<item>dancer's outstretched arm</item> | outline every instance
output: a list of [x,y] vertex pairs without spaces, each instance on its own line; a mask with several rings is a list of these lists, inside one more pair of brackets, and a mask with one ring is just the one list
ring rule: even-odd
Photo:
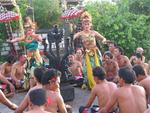
[[7,40],[7,42],[15,43],[16,42],[24,41],[25,40],[25,36],[23,36],[19,38],[15,38],[11,40]]

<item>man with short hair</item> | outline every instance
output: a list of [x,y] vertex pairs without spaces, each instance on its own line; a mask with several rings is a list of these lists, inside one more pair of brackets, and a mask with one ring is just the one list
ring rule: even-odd
[[[90,96],[87,103],[84,108],[89,108],[90,108],[92,104],[96,97],[98,98],[98,104],[100,108],[101,110],[101,108],[106,106],[107,102],[110,101],[112,94],[117,90],[117,86],[116,84],[112,82],[108,82],[105,78],[106,74],[105,70],[101,67],[97,66],[99,67],[95,67],[93,70],[93,73],[94,79],[96,83],[96,84],[92,89]],[[110,112],[114,112],[116,110],[116,106],[114,105],[111,110]],[[84,109],[81,107],[79,110],[80,113],[84,113],[83,112]],[[81,110],[82,108],[83,110]]]
[[81,62],[80,62],[76,60],[75,61],[75,56],[71,54],[68,56],[69,64],[69,65],[68,69],[71,74],[74,78],[73,82],[77,84],[79,86],[81,86],[83,83],[83,79],[82,66]]
[[143,62],[142,59],[142,55],[140,53],[136,53],[135,58],[135,60],[136,58],[135,63],[141,65],[144,69],[147,75],[148,71],[148,64]]
[[3,63],[1,67],[1,74],[9,80],[11,80],[11,77],[10,79],[11,75],[12,65],[14,64],[16,60],[15,56],[11,55],[8,55],[6,59],[6,62]]
[[106,51],[103,56],[104,60],[103,66],[106,72],[106,78],[108,81],[112,81],[116,82],[117,81],[119,66],[118,68],[118,63],[114,60],[113,59],[113,55],[110,51]]
[[135,70],[136,75],[136,79],[139,83],[140,86],[141,84],[142,88],[143,86],[145,90],[148,97],[148,103],[150,103],[150,99],[149,101],[150,97],[150,76],[146,75],[144,68],[140,65],[135,65],[133,68],[134,72]]
[[115,104],[118,104],[119,106],[119,112],[124,113],[143,113],[146,109],[146,96],[145,91],[143,87],[137,85],[133,85],[133,84],[135,80],[135,73],[132,69],[127,67],[122,67],[124,68],[119,69],[119,83],[121,87],[116,90],[113,94],[110,101],[109,101],[105,107],[100,110],[100,113],[108,113]]
[[19,61],[17,61],[17,62],[13,64],[11,74],[13,80],[16,87],[18,88],[22,87],[23,83],[24,83],[24,79],[25,65],[27,59],[26,55],[23,55],[19,57]]
[[49,112],[44,111],[44,108],[43,107],[46,102],[46,91],[43,89],[35,89],[31,91],[30,91],[29,95],[29,99],[32,105],[32,110],[31,110],[27,112],[24,113],[51,113]]
[[124,67],[132,67],[132,66],[128,57],[124,55],[124,53],[123,48],[122,48],[118,46],[116,46],[116,48],[114,50],[114,57],[116,58],[114,58],[118,64],[119,68]]
[[29,92],[36,89],[42,88],[42,83],[41,85],[42,77],[44,74],[46,70],[46,69],[42,67],[37,67],[39,68],[35,68],[34,71],[34,78],[36,82],[36,86],[32,87],[28,92],[25,97],[20,104],[18,108],[19,109],[16,109],[15,113],[23,113],[23,112],[27,107],[31,107],[29,105],[28,97],[29,99]]
[[58,110],[60,113],[67,113],[67,110],[66,110],[64,102],[62,96],[61,96],[59,87],[61,72],[57,70],[52,68],[52,69],[47,70],[44,75],[42,79],[42,84],[44,89],[46,90],[47,94],[47,102],[45,108],[46,111],[54,113],[57,113]]

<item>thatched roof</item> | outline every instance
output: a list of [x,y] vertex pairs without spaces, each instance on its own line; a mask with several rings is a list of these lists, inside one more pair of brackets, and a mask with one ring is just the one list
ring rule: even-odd
[[16,4],[15,0],[0,0],[0,2],[2,6],[8,8],[6,9],[11,10]]

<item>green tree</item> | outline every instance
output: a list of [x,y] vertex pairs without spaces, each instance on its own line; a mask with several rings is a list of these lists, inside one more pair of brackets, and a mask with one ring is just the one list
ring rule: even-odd
[[50,28],[50,26],[54,25],[52,24],[60,23],[60,18],[59,20],[61,12],[60,4],[59,0],[33,0],[33,4],[35,17],[35,21],[38,23],[38,27],[41,28]]
[[140,46],[144,48],[146,51],[147,56],[150,55],[150,46],[150,22],[149,23],[150,16],[142,14],[137,14],[130,12],[129,1],[130,0],[122,0],[118,2],[116,3],[118,4],[107,3],[109,2],[95,3],[89,3],[86,7],[87,10],[92,14],[93,20],[93,26],[95,30],[96,30],[106,37],[108,37],[106,38],[115,42],[119,45],[124,48],[127,55],[129,56],[135,51],[136,47]]

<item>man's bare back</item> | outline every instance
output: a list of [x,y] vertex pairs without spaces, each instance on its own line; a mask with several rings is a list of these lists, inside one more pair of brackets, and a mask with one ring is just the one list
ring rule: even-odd
[[[150,76],[147,76],[146,78],[139,82],[139,84],[143,87],[144,87],[145,90],[147,95],[149,98],[150,99]],[[149,100],[149,101],[150,101],[150,100]]]
[[119,109],[121,113],[143,113],[146,109],[146,102],[145,91],[143,87],[135,85],[128,85],[130,86],[125,86],[118,89],[115,93],[114,99],[116,99],[116,100],[119,105]]
[[62,106],[59,104],[63,104],[60,102],[62,102],[62,98],[59,92],[51,91],[47,91],[47,102],[45,106],[45,110],[49,112],[56,113],[58,112],[56,111],[58,111],[60,106]]
[[[94,79],[96,83],[96,84],[92,89],[90,96],[86,105],[85,108],[90,108],[92,104],[96,97],[98,98],[98,102],[100,109],[106,106],[108,101],[110,101],[112,94],[117,90],[117,86],[116,84],[112,82],[107,82],[109,81],[105,80],[105,70],[101,67],[96,67],[93,69],[93,73]],[[110,111],[114,111],[116,108],[115,104]]]
[[[106,107],[106,104],[110,99],[112,95],[114,92],[115,90],[116,92],[117,86],[116,84],[112,82],[104,81],[103,83],[99,84],[98,84],[94,87],[92,91],[93,91],[93,95],[94,93],[98,98],[98,103],[100,108],[104,107],[105,105]],[[113,111],[115,108],[114,106],[114,108]]]

